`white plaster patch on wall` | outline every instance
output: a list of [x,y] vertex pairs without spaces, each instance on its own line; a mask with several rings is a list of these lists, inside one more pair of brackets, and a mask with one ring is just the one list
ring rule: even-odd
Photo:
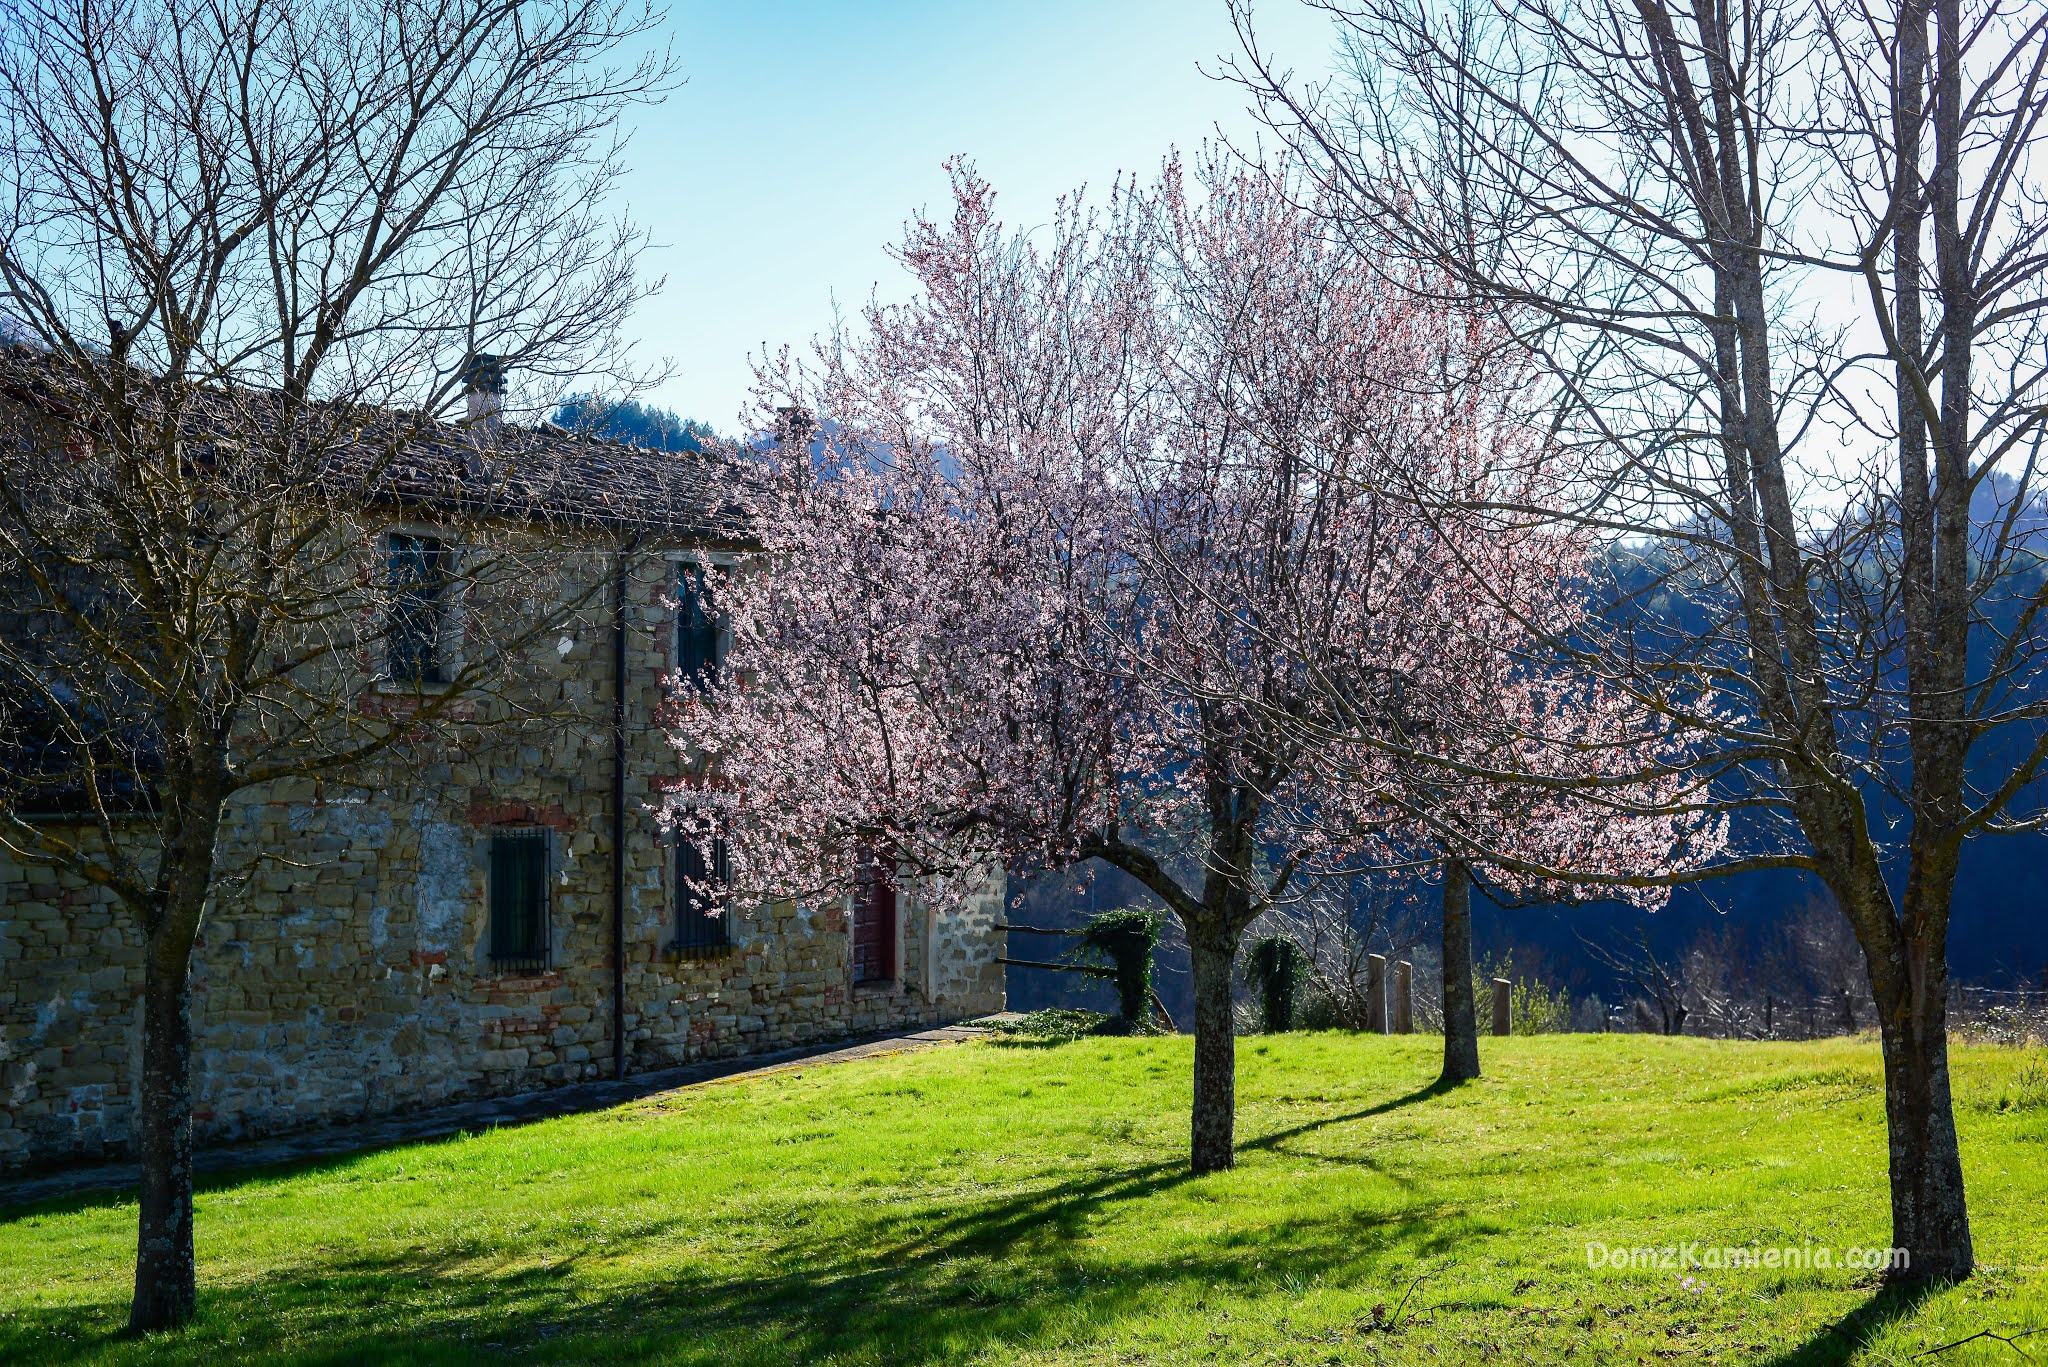
[[[56,1011],[61,1008],[61,997],[53,997],[50,1003],[39,1006],[31,1033],[23,1042],[22,1052],[27,1055],[8,1095],[9,1107],[18,1107],[34,1092],[38,1066],[32,1054],[41,1046],[49,1025],[54,1022]],[[0,1062],[4,1062],[13,1056],[13,1050],[6,1040],[0,1038]]]
[[[317,943],[318,937],[316,918],[318,913],[315,909],[303,907],[295,910],[279,922],[280,930],[295,936],[311,935]],[[292,950],[297,968],[306,969],[314,967],[314,951],[305,938],[293,938]]]
[[629,881],[627,888],[628,915],[632,924],[641,928],[653,928],[659,933],[673,925],[667,894],[667,883],[662,862],[657,862],[642,871],[639,877]]
[[49,999],[38,1004],[28,1041],[30,1048],[39,1047],[67,1008],[73,1013],[80,1016],[96,1014],[97,1006],[91,991],[84,988],[74,988],[67,997],[62,991],[54,993]]
[[368,923],[371,948],[382,948],[389,942],[389,925],[390,908],[381,904],[371,907]]
[[9,1092],[9,1107],[18,1107],[23,1104],[35,1089],[34,1085],[38,1069],[35,1060],[29,1059],[23,1064],[16,1084]]
[[[9,1106],[19,1106],[32,1094],[39,1069],[33,1055],[43,1044],[67,1007],[74,1013],[81,1016],[94,1013],[95,1007],[90,993],[81,989],[72,991],[68,999],[62,992],[54,993],[49,999],[38,1004],[29,1035],[22,1043],[21,1052],[28,1056],[23,1063],[15,1084],[9,1091]],[[13,1056],[13,1051],[4,1040],[0,1040],[0,1063]]]
[[425,820],[425,811],[415,810],[414,822],[419,835],[416,888],[416,919],[419,948],[430,952],[457,949],[468,917],[474,844],[470,830],[458,824]]
[[373,850],[382,849],[387,845],[392,826],[392,815],[388,806],[371,803],[362,796],[348,796],[317,804],[294,804],[288,809],[287,818],[290,830],[304,835],[319,821],[326,833],[343,838],[352,845]]

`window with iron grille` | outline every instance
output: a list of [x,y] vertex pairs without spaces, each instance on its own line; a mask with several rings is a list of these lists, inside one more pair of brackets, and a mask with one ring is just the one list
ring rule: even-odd
[[496,969],[537,971],[549,967],[548,884],[549,862],[549,833],[544,829],[497,833],[491,837],[489,879],[490,903],[490,961]]
[[446,682],[446,654],[442,637],[451,558],[447,546],[436,538],[394,533],[387,539],[387,585],[391,598],[385,633],[386,672],[393,681],[413,684]]
[[679,599],[676,660],[681,679],[701,691],[708,689],[716,677],[719,661],[720,626],[717,617],[714,599],[713,569],[701,564],[685,563],[680,566],[678,593]]
[[684,832],[678,834],[675,850],[678,917],[675,947],[679,956],[689,958],[717,957],[731,947],[730,915],[722,889],[729,879],[729,859],[726,841],[721,835],[706,841]]

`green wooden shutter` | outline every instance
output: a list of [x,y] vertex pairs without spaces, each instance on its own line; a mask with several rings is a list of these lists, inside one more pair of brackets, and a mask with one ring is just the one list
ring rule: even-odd
[[683,682],[706,691],[717,677],[720,630],[712,597],[710,573],[705,566],[687,563],[681,566],[678,587],[677,667]]
[[388,541],[388,583],[391,600],[386,632],[386,671],[393,680],[415,684],[444,681],[441,641],[443,612],[448,570],[448,551],[440,541],[430,538],[393,534]]
[[729,879],[728,855],[723,837],[714,840],[709,851],[686,835],[679,835],[676,844],[676,875],[678,913],[676,949],[684,957],[713,957],[731,945],[729,914],[723,898],[715,895],[708,897],[692,888],[692,879],[719,887]]
[[490,847],[491,958],[495,967],[538,970],[549,966],[548,906],[548,833],[544,831],[494,834]]

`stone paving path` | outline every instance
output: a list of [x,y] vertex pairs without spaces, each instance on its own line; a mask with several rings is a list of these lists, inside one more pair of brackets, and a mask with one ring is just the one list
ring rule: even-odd
[[[977,1021],[876,1037],[849,1044],[843,1042],[707,1061],[630,1075],[625,1080],[582,1083],[518,1095],[434,1107],[421,1111],[203,1149],[194,1158],[198,1173],[207,1174],[332,1157],[605,1108],[715,1082],[765,1075],[801,1067],[824,1066],[964,1041],[984,1035],[987,1025],[1018,1018],[1006,1012]],[[0,1182],[0,1210],[96,1190],[121,1191],[135,1187],[140,1173],[135,1163],[112,1163],[71,1168],[44,1175]]]

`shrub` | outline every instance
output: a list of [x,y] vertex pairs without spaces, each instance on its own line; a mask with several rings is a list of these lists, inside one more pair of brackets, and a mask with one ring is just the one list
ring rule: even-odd
[[1262,938],[1254,944],[1247,961],[1247,975],[1260,996],[1263,1029],[1270,1034],[1295,1029],[1297,1014],[1297,995],[1306,965],[1306,955],[1299,945],[1288,936],[1274,935]]
[[2008,1085],[2002,1090],[1995,1108],[1999,1112],[2015,1112],[2048,1109],[2048,1051],[2029,1050]]
[[1022,1041],[1060,1043],[1068,1042],[1090,1035],[1108,1033],[1112,1027],[1121,1024],[1117,1018],[1080,1008],[1045,1008],[1025,1015],[1019,1020],[994,1023],[989,1028],[997,1035]]
[[1295,1006],[1294,1027],[1305,1030],[1325,1030],[1350,1028],[1350,1024],[1336,1000],[1329,993],[1310,985],[1307,990],[1299,993]]
[[1088,922],[1077,942],[1080,949],[1096,952],[1109,960],[1122,1020],[1128,1030],[1142,1030],[1149,1024],[1151,1013],[1153,955],[1162,929],[1162,915],[1156,910],[1121,908],[1100,913]]
[[1496,961],[1489,958],[1474,968],[1475,1013],[1482,1033],[1489,1031],[1492,1024],[1493,978],[1507,979],[1511,983],[1510,1002],[1511,1034],[1526,1035],[1569,1032],[1572,1028],[1572,1003],[1569,991],[1562,988],[1552,989],[1531,974],[1516,975],[1510,954]]

